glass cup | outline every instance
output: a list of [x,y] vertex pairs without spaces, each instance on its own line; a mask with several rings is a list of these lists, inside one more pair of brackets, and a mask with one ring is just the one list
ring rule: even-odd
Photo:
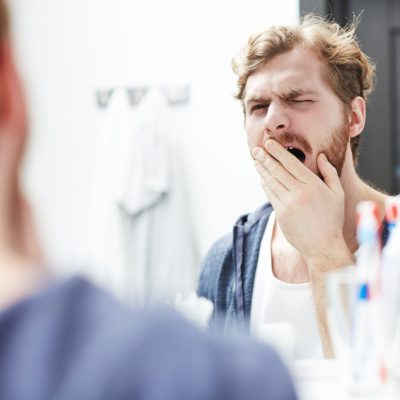
[[382,316],[383,304],[381,296],[371,296],[369,290],[360,279],[356,266],[348,266],[329,273],[326,279],[327,301],[327,320],[335,356],[338,360],[342,374],[342,382],[346,389],[353,394],[376,398],[391,398],[397,390],[396,383],[393,378],[394,366],[393,353],[396,339],[394,334],[389,334],[384,330],[385,325]]

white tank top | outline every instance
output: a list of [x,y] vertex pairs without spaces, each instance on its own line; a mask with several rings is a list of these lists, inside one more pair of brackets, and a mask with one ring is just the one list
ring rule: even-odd
[[323,358],[323,352],[315,314],[312,292],[310,283],[292,284],[281,281],[274,276],[272,271],[271,244],[273,230],[275,223],[275,212],[272,212],[269,219],[261,244],[254,284],[250,322],[252,334],[274,345],[288,356],[296,359],[315,358]]

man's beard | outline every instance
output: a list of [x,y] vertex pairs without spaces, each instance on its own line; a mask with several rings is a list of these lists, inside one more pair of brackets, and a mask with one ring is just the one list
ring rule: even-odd
[[329,138],[326,143],[320,145],[319,149],[315,155],[315,159],[312,158],[313,154],[312,146],[306,138],[296,133],[286,131],[273,138],[279,142],[285,147],[288,142],[294,145],[299,144],[306,155],[306,159],[305,164],[308,168],[323,180],[321,173],[319,172],[316,158],[320,153],[324,153],[329,161],[335,168],[337,170],[338,176],[341,176],[342,171],[346,154],[347,145],[349,141],[348,134],[348,124],[344,115],[341,124],[341,125],[335,129],[329,134]]
[[[337,171],[339,177],[341,176],[346,154],[346,151],[349,140],[348,135],[348,124],[345,118],[343,118],[341,125],[335,130],[331,136],[331,142],[327,145],[321,147],[319,153],[324,153],[328,159],[330,163],[334,166]],[[318,171],[318,175],[322,178],[322,177]]]

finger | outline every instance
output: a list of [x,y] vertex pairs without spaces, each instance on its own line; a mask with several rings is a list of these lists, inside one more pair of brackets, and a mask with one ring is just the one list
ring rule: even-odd
[[256,155],[256,159],[267,169],[269,173],[283,185],[286,189],[290,190],[294,190],[298,187],[299,182],[282,164],[269,154],[261,149]]
[[265,152],[265,150],[260,147],[253,148],[252,154],[255,160],[259,162],[270,174],[288,190],[292,190],[298,182],[293,176],[282,164],[269,154]]
[[268,139],[265,143],[265,147],[269,154],[271,155],[282,164],[284,165],[288,172],[294,176],[298,180],[303,183],[308,183],[315,178],[315,174],[314,174],[300,161],[292,154],[288,151],[278,142],[272,139]]
[[280,202],[284,202],[285,199],[288,193],[288,190],[275,178],[270,174],[258,160],[255,160],[255,166],[257,171],[260,175],[263,187],[265,191],[268,191],[268,193],[272,193]]
[[320,153],[317,158],[317,165],[326,185],[333,191],[337,192],[343,189],[336,169],[329,161],[324,153]]
[[272,191],[268,192],[269,191],[265,190],[265,193],[268,200],[271,204],[274,210],[276,211],[280,210],[283,206],[282,202],[276,197]]
[[[267,185],[262,177],[260,175],[260,178],[261,184],[266,195],[268,200],[269,200],[275,210],[280,209],[278,208],[282,207],[282,203],[278,196],[276,195],[272,189],[272,186]],[[257,163],[257,162],[258,161],[254,162]]]

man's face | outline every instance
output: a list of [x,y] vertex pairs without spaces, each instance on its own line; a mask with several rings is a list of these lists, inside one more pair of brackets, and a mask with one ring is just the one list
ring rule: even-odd
[[262,66],[252,75],[248,78],[244,100],[244,104],[246,116],[246,131],[250,150],[257,146],[262,147],[266,139],[271,138],[276,140],[286,147],[304,163],[310,170],[319,175],[316,159],[319,153],[324,152],[330,162],[335,166],[340,176],[349,139],[348,134],[348,123],[343,104],[330,87],[324,75],[324,64],[309,50],[298,47],[290,51],[277,56]]

